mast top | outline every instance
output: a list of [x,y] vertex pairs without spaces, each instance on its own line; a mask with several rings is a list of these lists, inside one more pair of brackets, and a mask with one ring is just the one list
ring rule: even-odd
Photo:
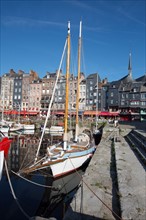
[[80,25],[79,34],[79,38],[81,38],[82,28],[82,21],[80,21]]
[[68,34],[70,34],[70,21],[68,21]]

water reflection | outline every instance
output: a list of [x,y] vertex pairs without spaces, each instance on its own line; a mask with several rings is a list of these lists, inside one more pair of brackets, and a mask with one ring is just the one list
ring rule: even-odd
[[[58,179],[54,180],[49,169],[35,172],[33,175],[26,175],[22,178],[16,174],[21,168],[26,166],[34,160],[38,145],[39,141],[40,133],[28,134],[20,134],[10,134],[13,141],[12,142],[7,161],[8,168],[11,181],[14,192],[13,194],[10,188],[9,183],[6,174],[5,168],[2,179],[0,182],[0,206],[1,208],[0,213],[1,219],[6,220],[19,219],[23,220],[28,219],[35,216],[40,216],[48,218],[49,216],[56,217],[58,220],[63,218],[64,212],[67,208],[79,185],[81,180],[81,176],[84,172],[87,165],[83,167],[79,171]],[[49,136],[50,135],[45,135],[41,148],[41,155],[45,154],[45,149],[52,141]],[[13,198],[16,196],[16,200]],[[55,142],[58,140],[54,140]]]

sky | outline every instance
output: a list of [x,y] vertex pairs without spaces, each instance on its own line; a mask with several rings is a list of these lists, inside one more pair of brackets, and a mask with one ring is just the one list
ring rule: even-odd
[[[71,25],[71,72],[77,73],[77,51],[78,43],[79,23],[82,19],[82,40],[81,71],[85,73],[85,76],[98,72],[101,79],[107,78],[110,81],[118,80],[128,74],[129,53],[131,53],[132,61],[132,72],[134,80],[146,73],[146,0],[69,0],[44,0],[21,0],[17,1],[13,0],[1,0],[1,18],[0,59],[0,74],[8,73],[11,68],[16,72],[22,70],[27,73],[31,70],[36,71],[41,78],[45,76],[47,71],[53,73],[58,69],[64,46],[67,34],[67,22],[70,21]],[[65,72],[64,67],[66,63],[63,63],[62,71]]]

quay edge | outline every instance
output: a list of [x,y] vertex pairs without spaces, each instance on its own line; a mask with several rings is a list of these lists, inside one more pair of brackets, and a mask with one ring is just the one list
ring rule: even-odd
[[[109,127],[107,126],[104,128],[103,137],[83,177],[83,181],[81,186],[72,201],[63,219],[64,220],[78,220],[82,219],[86,220],[105,219],[109,220],[116,219],[131,220],[129,219],[138,220],[146,220],[146,209],[145,211],[146,203],[146,174],[144,169],[129,146],[124,137],[126,135],[133,129],[125,126],[124,125],[123,130],[121,124],[119,128]],[[118,187],[117,192],[119,203],[116,208],[115,206],[117,198],[114,194],[114,186],[112,177],[111,162],[112,155],[111,147],[113,138],[114,140],[115,158],[117,177],[117,183]],[[114,215],[111,210],[113,210],[118,216]],[[88,189],[87,184],[89,187]],[[105,207],[104,202],[106,205]]]

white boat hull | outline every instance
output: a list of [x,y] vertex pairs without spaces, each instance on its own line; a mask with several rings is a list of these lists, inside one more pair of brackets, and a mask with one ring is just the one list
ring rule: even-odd
[[61,162],[59,162],[59,161],[54,164],[50,165],[50,167],[52,171],[53,177],[56,178],[60,176],[63,176],[76,170],[79,168],[92,157],[93,153],[88,153],[88,154],[81,156],[73,157],[69,157],[63,161]]
[[5,125],[4,125],[0,127],[0,131],[3,133],[8,133],[9,131],[9,127]]
[[18,127],[14,128],[10,128],[10,132],[22,131],[24,129],[21,127]]
[[33,124],[22,124],[25,131],[26,130],[35,130],[35,125]]
[[[60,126],[52,126],[49,128],[45,128],[45,133],[48,133],[52,136],[62,136],[64,132],[64,128]],[[43,131],[43,128],[42,129]]]

